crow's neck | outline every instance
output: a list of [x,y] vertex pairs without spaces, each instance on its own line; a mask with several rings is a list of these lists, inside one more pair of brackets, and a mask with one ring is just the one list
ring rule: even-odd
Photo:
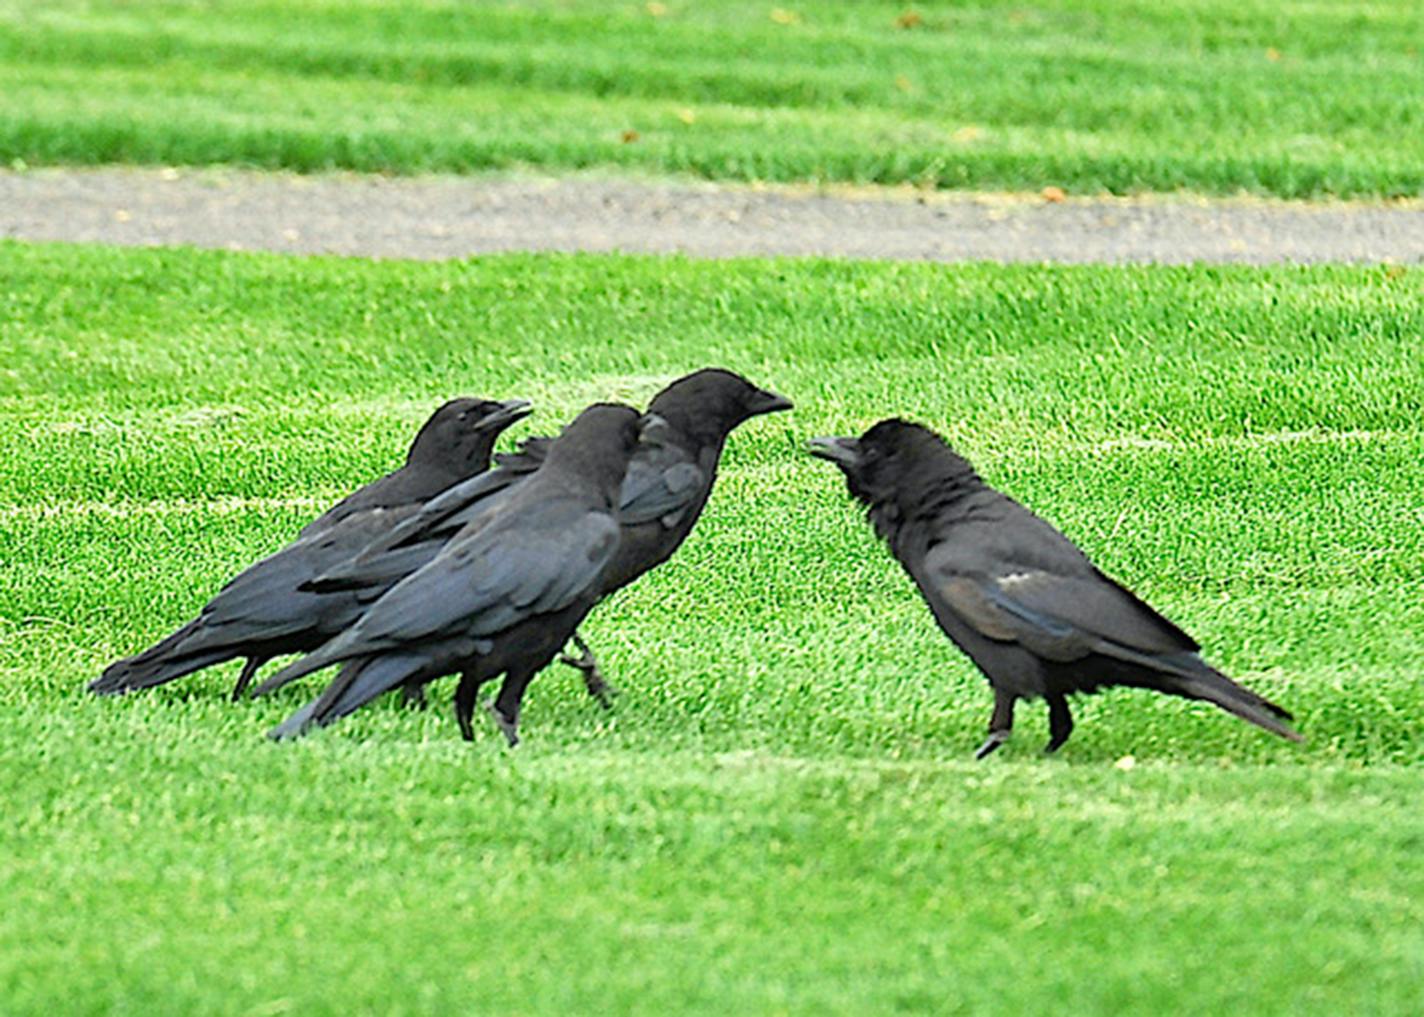
[[488,468],[488,457],[482,461],[477,457],[471,460],[457,459],[452,456],[420,455],[412,454],[399,472],[426,482],[424,486],[433,486],[435,490],[442,490],[450,484]]
[[868,509],[868,516],[878,535],[894,545],[906,528],[918,529],[936,522],[942,523],[970,513],[980,494],[989,489],[971,467],[961,461],[950,468],[936,472],[933,476],[903,485],[888,498],[872,502]]
[[540,472],[545,478],[544,483],[582,495],[592,495],[598,504],[611,510],[615,504],[627,466],[627,458],[615,461],[607,457],[591,457],[565,456],[555,447]]

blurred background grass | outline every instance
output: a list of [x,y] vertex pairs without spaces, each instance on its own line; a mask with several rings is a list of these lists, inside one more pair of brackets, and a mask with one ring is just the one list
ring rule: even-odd
[[306,171],[338,169],[385,172],[614,169],[748,181],[840,181],[999,190],[1246,192],[1283,197],[1419,196],[1424,185],[1424,8],[1414,0],[1296,3],[1227,0],[922,3],[880,2],[780,6],[760,0],[652,3],[600,0],[506,4],[324,0],[132,0],[121,5],[68,0],[37,4],[0,1],[0,157],[18,164],[79,163],[235,164]]

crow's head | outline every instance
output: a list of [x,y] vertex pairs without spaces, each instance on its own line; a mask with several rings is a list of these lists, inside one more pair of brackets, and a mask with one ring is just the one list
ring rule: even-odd
[[583,410],[549,446],[543,469],[551,469],[579,477],[594,489],[604,494],[611,506],[619,490],[629,462],[641,439],[655,443],[666,424],[656,414],[640,414],[635,408],[615,403],[596,403]]
[[650,402],[649,411],[665,418],[672,432],[694,442],[719,443],[742,422],[758,415],[791,409],[793,405],[790,400],[774,392],[758,388],[741,376],[723,369],[707,368],[690,374],[671,383]]
[[462,472],[479,472],[487,468],[496,438],[505,429],[531,412],[530,404],[524,400],[493,401],[468,398],[458,398],[445,403],[428,420],[416,436],[410,450],[407,462],[436,465]]
[[874,425],[859,438],[841,437],[813,438],[810,443],[810,454],[833,462],[844,471],[851,494],[867,506],[895,505],[908,515],[929,499],[951,493],[959,487],[978,486],[980,482],[971,465],[954,451],[939,435],[924,426],[899,419],[885,419]]

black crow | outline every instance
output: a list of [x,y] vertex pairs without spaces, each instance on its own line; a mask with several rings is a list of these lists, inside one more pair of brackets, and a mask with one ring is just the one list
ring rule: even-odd
[[149,649],[111,665],[88,688],[97,694],[119,694],[162,684],[192,672],[238,657],[248,658],[231,696],[238,699],[260,666],[275,656],[314,649],[357,618],[364,599],[355,593],[327,595],[300,590],[299,585],[349,557],[442,490],[488,468],[494,440],[506,428],[529,413],[527,401],[496,402],[463,398],[441,406],[418,431],[403,466],[354,492],[304,528],[295,542],[237,574],[202,610],[198,617]]
[[1010,737],[1016,700],[1042,696],[1048,705],[1051,738],[1045,750],[1052,753],[1068,739],[1073,726],[1066,695],[1117,685],[1140,687],[1210,702],[1281,737],[1301,740],[1283,721],[1291,719],[1289,712],[1240,686],[1204,662],[1193,639],[1091,563],[1075,545],[1044,520],[983,482],[969,463],[929,429],[900,420],[884,420],[859,438],[813,438],[811,452],[843,469],[851,494],[867,507],[870,521],[916,584],[943,630],[975,663],[993,686],[995,701],[988,737],[975,755],[982,759]]
[[[723,447],[731,431],[751,417],[792,408],[792,402],[779,394],[758,388],[734,372],[706,368],[672,382],[653,399],[647,409],[667,423],[656,444],[641,444],[630,464],[620,494],[621,541],[618,552],[601,577],[600,597],[609,595],[668,559],[689,535],[711,493]],[[526,439],[519,453],[495,456],[500,467],[449,490],[401,525],[391,530],[360,556],[340,566],[312,585],[316,589],[345,589],[389,585],[421,557],[419,547],[438,548],[454,532],[496,505],[539,466],[550,443],[546,437]],[[575,633],[572,640],[582,655],[561,659],[584,673],[588,692],[607,707],[614,691],[604,679],[587,644]]]
[[597,404],[583,411],[549,447],[544,463],[496,508],[475,520],[448,543],[430,563],[390,588],[352,627],[304,659],[288,666],[256,690],[259,695],[292,679],[342,661],[346,665],[318,698],[269,733],[276,739],[299,735],[314,725],[325,727],[399,684],[462,672],[455,705],[463,738],[473,740],[471,721],[477,691],[487,681],[503,673],[505,680],[490,710],[511,745],[516,744],[520,705],[529,680],[554,657],[598,598],[601,576],[619,548],[618,493],[640,435],[664,427],[657,417],[614,404]]

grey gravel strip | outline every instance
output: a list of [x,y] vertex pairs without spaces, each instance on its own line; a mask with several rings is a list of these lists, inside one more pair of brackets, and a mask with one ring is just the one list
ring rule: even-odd
[[1424,210],[1416,205],[1289,204],[1159,198],[1049,201],[1036,197],[917,195],[910,191],[829,193],[807,189],[734,187],[579,179],[387,178],[339,175],[308,177],[216,170],[101,169],[0,172],[0,236],[25,239],[203,247],[431,259],[504,251],[618,251],[718,257],[749,255],[817,255],[885,259],[1089,262],[1424,262]]

